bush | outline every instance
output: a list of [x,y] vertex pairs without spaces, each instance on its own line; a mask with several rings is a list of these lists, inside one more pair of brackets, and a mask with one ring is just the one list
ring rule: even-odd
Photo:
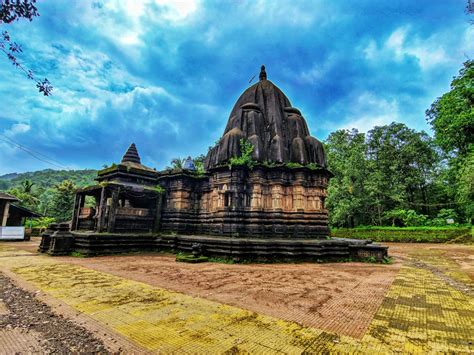
[[419,214],[413,210],[396,209],[385,213],[384,216],[385,219],[390,221],[393,226],[399,225],[406,226],[423,226],[427,224],[428,220],[427,216]]
[[351,229],[342,228],[338,229],[331,229],[331,237],[358,239],[369,239],[378,242],[398,242],[411,243],[415,242],[430,243],[443,243],[456,240],[465,243],[472,243],[472,227],[468,226],[464,227],[406,227],[402,228],[398,227],[373,227],[370,226]]
[[25,222],[25,226],[29,228],[47,228],[49,224],[55,222],[55,219],[51,217],[42,217],[38,218],[35,218],[30,220],[26,220]]

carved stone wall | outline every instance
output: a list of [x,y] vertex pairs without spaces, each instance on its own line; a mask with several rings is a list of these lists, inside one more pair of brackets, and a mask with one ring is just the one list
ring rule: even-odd
[[324,171],[314,171],[304,168],[298,169],[257,167],[252,170],[245,168],[223,168],[213,169],[208,177],[199,179],[183,174],[163,176],[158,181],[166,190],[162,211],[161,230],[165,232],[229,235],[236,237],[260,236],[265,237],[316,238],[326,237],[329,233],[327,211],[323,206],[327,193],[328,174]]

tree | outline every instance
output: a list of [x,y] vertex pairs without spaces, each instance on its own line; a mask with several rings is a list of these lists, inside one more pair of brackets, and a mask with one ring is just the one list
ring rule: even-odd
[[[2,31],[0,38],[0,49],[7,57],[10,62],[17,68],[24,72],[28,79],[34,80],[39,91],[40,92],[47,96],[51,95],[53,88],[47,78],[43,79],[37,79],[32,71],[26,68],[18,61],[17,56],[22,53],[21,45],[13,41],[7,31]],[[9,24],[23,18],[32,21],[34,17],[40,16],[35,5],[36,0],[2,0],[0,3],[0,24]]]
[[365,135],[354,129],[350,131],[346,130],[340,130],[330,134],[327,140],[326,149],[330,171],[335,175],[330,181],[328,192],[328,197],[326,201],[326,205],[330,211],[330,220],[332,225],[353,227],[366,221],[365,208],[365,190],[364,181],[367,173],[366,158],[367,147],[365,143]]
[[172,167],[171,168],[171,169],[176,170],[182,170],[184,164],[186,160],[187,159],[175,158],[171,160]]
[[22,181],[21,184],[22,188],[24,193],[31,193],[32,191],[32,189],[35,184],[31,182],[31,181],[27,179],[27,180]]
[[426,112],[428,122],[430,123],[434,131],[436,143],[448,154],[465,156],[468,152],[470,147],[474,142],[474,59],[464,62],[464,66],[460,71],[458,76],[454,78],[451,84],[451,90],[436,100]]
[[467,220],[472,220],[474,213],[473,183],[474,179],[474,80],[474,60],[467,60],[458,74],[451,83],[451,90],[437,99],[426,112],[427,118],[432,127],[435,134],[435,140],[444,152],[446,170],[442,175],[442,184],[449,198],[457,204],[457,209]]
[[381,225],[393,222],[400,210],[407,211],[413,210],[415,214],[423,215],[430,214],[435,215],[436,210],[430,208],[431,202],[439,200],[439,194],[434,183],[438,165],[440,161],[432,140],[425,132],[417,132],[400,123],[394,123],[385,126],[375,127],[365,135],[354,129],[352,131],[340,130],[331,134],[326,143],[329,167],[335,176],[330,180],[327,203],[331,224],[335,226],[344,226],[351,227],[363,224]]
[[73,206],[74,204],[75,193],[77,189],[76,185],[70,180],[65,180],[58,185],[57,185],[54,192],[51,201],[51,207],[50,216],[55,218],[59,222],[69,221],[72,217]]
[[425,214],[429,212],[426,207],[428,200],[428,185],[431,180],[435,167],[439,160],[431,138],[424,132],[417,132],[400,123],[393,123],[386,126],[376,127],[369,131],[367,135],[369,179],[368,184],[369,193],[374,200],[373,209],[378,219],[377,223],[380,224],[384,212],[395,208],[412,209]]

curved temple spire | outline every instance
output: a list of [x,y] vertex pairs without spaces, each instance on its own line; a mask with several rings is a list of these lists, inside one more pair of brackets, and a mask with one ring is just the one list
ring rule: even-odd
[[260,81],[245,90],[240,96],[231,112],[223,135],[217,144],[208,152],[205,163],[206,170],[226,163],[233,157],[240,156],[240,140],[247,139],[253,146],[252,158],[259,162],[272,162],[283,164],[290,162],[306,165],[313,163],[326,168],[326,157],[322,143],[315,138],[311,136],[306,121],[299,110],[293,107],[287,97],[278,87],[268,80],[264,65],[261,65]]

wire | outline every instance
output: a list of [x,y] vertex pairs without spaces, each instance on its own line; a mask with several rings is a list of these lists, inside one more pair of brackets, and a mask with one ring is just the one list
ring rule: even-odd
[[[39,152],[33,150],[14,141],[10,138],[2,134],[0,134],[3,138],[0,138],[0,140],[12,145],[22,150],[38,160],[54,166],[63,169],[67,170],[71,170],[70,168],[51,158]],[[44,159],[38,156],[42,156],[46,158],[48,159]],[[58,164],[54,163],[57,162]]]

